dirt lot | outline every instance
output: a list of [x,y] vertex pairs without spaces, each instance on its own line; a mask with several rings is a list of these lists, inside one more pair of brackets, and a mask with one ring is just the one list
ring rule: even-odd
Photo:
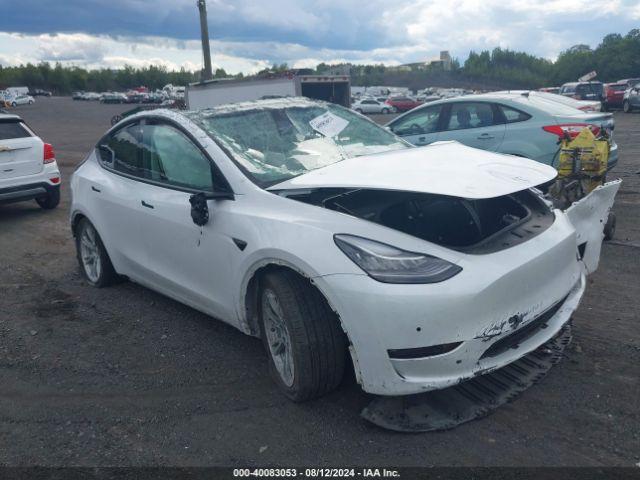
[[622,159],[614,175],[625,179],[615,206],[618,216],[617,240],[604,246],[600,269],[591,279],[585,299],[574,317],[574,340],[564,360],[538,385],[491,416],[442,433],[402,435],[384,431],[363,421],[358,414],[370,398],[349,378],[337,392],[317,401],[296,405],[283,398],[269,378],[261,342],[200,313],[130,282],[102,291],[85,286],[79,274],[67,220],[69,201],[68,180],[74,168],[109,125],[110,116],[127,108],[52,98],[16,109],[45,140],[53,144],[64,172],[63,201],[59,209],[46,213],[33,202],[0,206],[0,465],[280,465],[526,465],[634,465],[640,461],[640,155],[640,114],[616,114],[616,135]]

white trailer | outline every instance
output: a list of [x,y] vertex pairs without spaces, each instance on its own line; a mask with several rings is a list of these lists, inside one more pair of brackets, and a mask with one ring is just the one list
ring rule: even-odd
[[21,95],[27,95],[29,91],[29,87],[23,86],[25,87],[9,87],[5,90],[9,96],[13,97]]
[[186,102],[188,109],[197,110],[224,104],[268,98],[288,97],[301,96],[336,103],[348,107],[350,106],[350,76],[326,75],[288,75],[283,77],[250,79],[221,79],[191,84],[187,87]]

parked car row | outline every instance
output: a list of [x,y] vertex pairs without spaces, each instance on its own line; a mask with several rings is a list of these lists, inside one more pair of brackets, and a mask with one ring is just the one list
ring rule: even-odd
[[159,104],[167,100],[178,98],[177,94],[173,95],[165,90],[157,90],[153,92],[134,90],[125,93],[121,92],[106,92],[102,93],[90,92],[74,92],[72,95],[73,100],[98,101],[102,103],[121,104],[125,103],[136,104],[150,103]]

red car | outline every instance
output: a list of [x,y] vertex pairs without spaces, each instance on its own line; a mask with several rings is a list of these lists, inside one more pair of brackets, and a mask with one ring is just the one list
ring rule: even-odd
[[423,103],[419,101],[408,97],[397,96],[399,97],[392,97],[386,100],[386,104],[394,108],[398,112],[405,112],[414,108],[422,104]]
[[605,84],[604,89],[605,93],[603,103],[603,110],[605,111],[611,108],[622,108],[624,95],[626,89],[629,88],[627,83],[618,82],[614,83]]

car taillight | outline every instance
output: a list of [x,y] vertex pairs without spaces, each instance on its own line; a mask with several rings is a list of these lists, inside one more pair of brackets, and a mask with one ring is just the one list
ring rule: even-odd
[[46,164],[51,163],[55,161],[55,154],[52,145],[48,143],[44,143],[44,152],[43,163]]
[[557,135],[561,140],[567,133],[571,139],[575,138],[585,127],[589,127],[592,132],[595,136],[598,136],[600,132],[600,127],[592,124],[580,123],[574,124],[566,124],[554,125],[546,126],[542,127],[544,131]]

